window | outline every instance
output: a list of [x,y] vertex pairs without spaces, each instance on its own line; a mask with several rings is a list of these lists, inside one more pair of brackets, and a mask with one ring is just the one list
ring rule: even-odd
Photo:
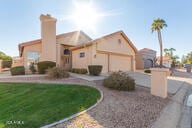
[[68,49],[64,49],[64,55],[70,55],[70,50]]
[[36,66],[39,61],[40,55],[38,52],[28,52],[27,55],[27,66],[29,67],[31,63],[34,63],[35,65]]
[[85,52],[80,52],[79,57],[81,58],[85,57]]

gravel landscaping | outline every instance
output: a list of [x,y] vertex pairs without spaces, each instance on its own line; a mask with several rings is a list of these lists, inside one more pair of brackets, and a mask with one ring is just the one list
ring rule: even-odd
[[82,84],[92,86],[96,86],[96,88],[98,88],[103,91],[104,97],[103,101],[96,106],[96,107],[85,113],[73,119],[57,125],[53,127],[56,128],[82,128],[80,127],[89,128],[104,128],[102,127],[109,128],[150,128],[154,122],[160,115],[161,110],[164,108],[169,101],[169,98],[165,99],[163,99],[155,96],[151,96],[149,88],[142,87],[137,85],[135,91],[128,92],[126,91],[122,91],[112,90],[107,88],[102,85],[102,81],[97,81],[96,84],[80,79],[72,77],[66,78],[68,79],[54,80],[50,80],[44,79],[41,75],[41,77],[26,78],[20,77],[22,78],[13,78],[15,77],[9,78],[0,78],[1,83],[2,82],[27,82],[50,83],[71,83]]
[[92,127],[96,128],[100,128],[104,127],[109,128],[149,128],[151,127],[153,122],[159,117],[160,113],[164,106],[168,103],[169,99],[164,99],[150,95],[150,90],[147,88],[136,86],[136,90],[131,92],[111,90],[102,86],[102,81],[98,81],[96,86],[102,90],[104,94],[104,98],[102,102],[97,106],[93,109],[81,115],[76,118],[55,126],[55,128],[64,128],[62,127],[72,128],[83,127],[88,128]]

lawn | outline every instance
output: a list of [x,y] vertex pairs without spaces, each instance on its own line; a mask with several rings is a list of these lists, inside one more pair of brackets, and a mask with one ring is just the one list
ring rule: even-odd
[[64,118],[81,111],[84,110],[92,105],[97,102],[100,97],[99,91],[94,88],[89,87],[85,86],[60,84],[50,84],[28,83],[0,83],[0,128],[13,128],[17,127],[22,128],[36,128],[44,125],[49,124]]

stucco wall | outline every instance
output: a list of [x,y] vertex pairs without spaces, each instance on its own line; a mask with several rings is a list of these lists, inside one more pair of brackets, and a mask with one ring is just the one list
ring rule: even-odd
[[[86,68],[87,70],[88,66],[88,65],[92,64],[91,63],[92,47],[85,47],[87,48],[77,49],[79,50],[72,51],[72,68]],[[80,53],[83,52],[85,53],[85,57],[80,58]]]
[[135,57],[136,61],[136,69],[144,69],[144,62],[143,57],[141,53],[137,53]]
[[123,36],[120,35],[122,34],[118,34],[111,36],[104,38],[103,38],[96,42],[100,42],[102,43],[98,43],[97,49],[99,50],[110,51],[110,52],[119,53],[131,55],[135,55],[135,52],[134,51],[127,42]]
[[41,49],[42,45],[40,43],[38,44],[27,46],[25,46],[23,52],[23,56],[22,56],[25,68],[27,68],[28,67],[27,62],[27,53],[32,52],[36,52],[40,54],[40,59],[41,57]]

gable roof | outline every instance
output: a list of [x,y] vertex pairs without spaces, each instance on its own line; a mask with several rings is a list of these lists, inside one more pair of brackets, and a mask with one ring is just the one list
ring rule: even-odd
[[156,52],[157,51],[147,48],[142,48],[144,49],[140,49],[139,52],[150,51]]
[[120,31],[119,31],[106,35],[91,41],[87,43],[81,44],[73,48],[70,49],[73,50],[74,50],[86,47],[86,46],[90,46],[97,43],[97,41],[103,38],[105,38],[113,36],[117,34],[121,34],[133,49],[136,54],[138,51],[137,49],[133,44],[122,30]]
[[[89,41],[93,40],[86,34],[82,31],[75,31],[71,32],[65,33],[57,35],[56,34],[56,39],[68,37],[74,37],[74,35],[77,39],[77,41],[72,43],[72,42],[69,41],[68,43],[62,43],[64,44],[74,46],[78,45],[78,43],[82,43],[83,42],[78,42],[79,36],[82,35],[86,37],[88,41]],[[19,49],[19,53],[21,57],[22,55],[22,54],[24,47],[33,45],[41,43],[41,39],[38,39],[34,40],[26,42],[21,43],[18,45]]]
[[[169,56],[163,56],[163,61],[167,61],[172,60]],[[157,57],[157,61],[159,62],[160,61],[160,57]]]

